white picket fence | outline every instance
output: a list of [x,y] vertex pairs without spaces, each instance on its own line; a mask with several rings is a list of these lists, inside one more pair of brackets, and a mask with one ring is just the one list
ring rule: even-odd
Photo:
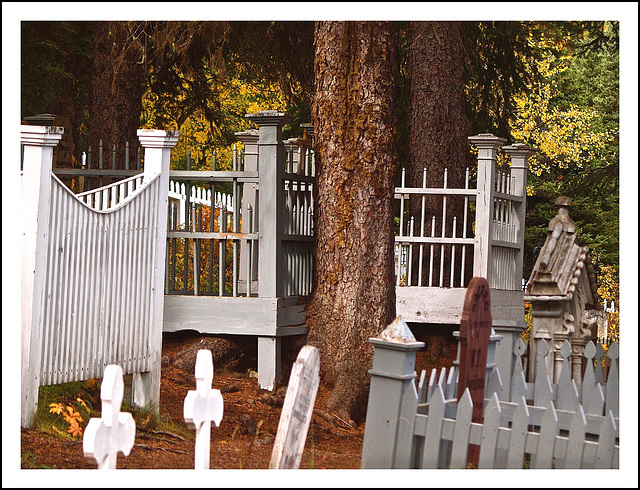
[[614,468],[618,466],[617,425],[611,412],[605,417],[586,416],[581,405],[574,411],[557,410],[551,401],[545,406],[529,406],[523,396],[517,403],[499,401],[495,392],[485,407],[483,424],[471,422],[473,407],[468,388],[459,401],[445,399],[442,387],[438,385],[428,404],[423,408],[428,414],[416,413],[413,432],[415,446],[412,452],[400,447],[404,443],[411,443],[411,440],[399,439],[396,451],[415,455],[415,460],[406,462],[411,466],[423,468],[440,468],[463,469],[468,467],[467,459],[470,444],[480,446],[478,468],[508,468],[512,469],[533,468]]
[[[506,140],[487,134],[469,137],[470,143],[478,148],[477,184],[474,189],[471,185],[470,168],[466,169],[463,188],[450,187],[448,180],[448,169],[444,169],[441,187],[426,188],[427,168],[423,170],[422,186],[407,186],[404,167],[402,171],[400,186],[395,188],[395,197],[399,202],[399,232],[396,237],[396,286],[465,288],[471,276],[465,275],[467,260],[473,264],[473,276],[486,277],[492,289],[520,291],[522,287],[522,259],[524,243],[524,212],[526,201],[527,159],[534,151],[525,145],[516,145],[502,147],[511,157],[511,166],[501,166],[496,163],[496,152]],[[440,206],[436,214],[426,216],[426,200],[428,196],[440,198]],[[463,200],[461,215],[451,215],[447,201],[457,197]],[[419,215],[406,215],[411,197],[421,197]],[[467,235],[470,222],[475,222],[474,233]],[[445,264],[445,251],[451,255]],[[417,263],[413,256],[419,250]]]
[[145,151],[145,170],[143,174],[75,196],[52,172],[52,151],[62,134],[62,128],[22,126],[22,142],[24,149],[22,184],[23,225],[22,290],[22,426],[30,427],[37,405],[39,386],[100,377],[108,364],[117,363],[129,374],[134,374],[133,403],[139,407],[159,400],[160,358],[163,305],[163,266],[165,245],[169,155],[178,138],[178,133],[152,130],[139,130],[138,134]]
[[[395,188],[399,228],[395,237],[396,277],[396,313],[410,323],[459,324],[466,286],[473,276],[486,278],[492,291],[492,303],[494,326],[499,334],[506,335],[506,331],[525,330],[524,307],[522,286],[527,175],[528,159],[536,150],[522,144],[503,146],[506,140],[490,134],[480,134],[469,138],[469,143],[478,149],[477,167],[466,169],[464,176],[456,176],[459,186],[453,187],[450,169],[445,169],[441,176],[441,184],[426,187],[427,169],[423,171],[422,185],[410,185],[402,171],[399,187]],[[508,165],[498,165],[498,151],[501,147],[511,159]],[[451,202],[459,202],[461,206],[454,216]]]
[[[173,180],[169,182],[169,192],[168,192],[171,229],[184,229],[185,225],[185,214],[188,204],[191,212],[193,207],[202,206],[214,209],[223,209],[231,213],[234,208],[233,196],[222,192],[215,192],[212,201],[212,193],[211,189],[204,189],[194,185],[188,186],[183,182]],[[190,219],[191,224],[196,220]]]
[[[518,339],[514,348],[515,362],[513,372],[501,374],[497,366],[489,369],[484,398],[488,399],[495,393],[501,401],[517,403],[522,395],[530,406],[546,406],[552,401],[558,409],[573,411],[581,404],[586,414],[603,416],[611,411],[617,422],[619,415],[619,347],[617,342],[611,343],[605,357],[603,345],[589,341],[585,349],[586,362],[582,379],[578,383],[570,376],[571,348],[569,341],[565,341],[560,351],[562,358],[562,369],[558,383],[553,383],[547,371],[546,357],[550,354],[547,342],[543,340],[539,347],[535,381],[526,382],[522,359],[528,347],[522,340]],[[456,364],[450,368],[441,368],[439,373],[433,369],[427,382],[427,372],[422,371],[418,385],[420,403],[428,403],[437,385],[441,385],[447,398],[453,398],[457,395],[458,368]],[[610,364],[606,377],[603,365],[605,359],[609,360]],[[509,390],[504,389],[508,383]]]
[[363,445],[362,468],[467,468],[469,445],[480,446],[479,466],[483,468],[619,468],[619,375],[617,342],[610,345],[608,355],[611,363],[606,382],[600,361],[594,367],[594,361],[601,350],[591,342],[585,347],[586,365],[584,375],[579,386],[569,375],[570,344],[566,342],[562,349],[562,372],[558,383],[552,383],[544,366],[549,350],[544,341],[538,349],[538,368],[534,382],[526,383],[521,358],[526,346],[520,340],[513,349],[516,361],[513,373],[505,373],[505,383],[510,383],[510,392],[506,397],[501,374],[492,359],[488,359],[483,423],[471,422],[472,404],[468,389],[458,401],[458,366],[432,371],[429,380],[424,370],[418,381],[414,369],[416,351],[424,346],[423,342],[389,340],[371,339],[379,356],[374,355],[370,398]]

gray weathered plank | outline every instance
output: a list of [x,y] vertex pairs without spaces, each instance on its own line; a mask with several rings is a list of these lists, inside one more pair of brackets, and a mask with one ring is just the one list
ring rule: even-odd
[[444,415],[444,394],[440,385],[438,385],[433,394],[430,401],[429,411],[423,451],[422,468],[429,469],[433,469],[438,467],[440,444],[442,427]]
[[507,465],[508,468],[518,469],[522,468],[524,457],[527,432],[529,421],[529,412],[524,397],[521,397],[520,402],[514,414],[509,447],[509,451]]
[[457,469],[463,469],[467,467],[467,457],[469,446],[469,440],[471,423],[474,407],[468,387],[464,392],[458,403],[452,449],[450,468]]
[[493,468],[495,457],[499,427],[500,423],[501,413],[499,401],[496,393],[493,393],[485,411],[484,418],[484,427],[482,433],[482,440],[480,452],[478,468]]
[[570,469],[576,469],[581,468],[582,464],[583,454],[587,423],[585,417],[584,412],[580,404],[577,411],[573,414],[565,464],[565,468]]
[[319,383],[319,373],[320,361],[318,349],[312,346],[303,346],[292,368],[289,384],[287,390],[270,462],[269,468],[299,468],[310,423]]

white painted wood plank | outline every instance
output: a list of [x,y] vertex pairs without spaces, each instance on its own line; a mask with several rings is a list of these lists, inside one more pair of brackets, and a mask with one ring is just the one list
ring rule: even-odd
[[583,452],[585,439],[586,425],[587,425],[582,406],[579,406],[572,419],[566,457],[565,465],[564,467],[568,469],[577,469],[582,467]]
[[614,342],[608,347],[607,356],[611,361],[611,365],[609,369],[606,386],[606,411],[612,411],[615,418],[619,417],[619,370],[618,366],[619,350],[619,342]]
[[422,463],[421,467],[425,469],[433,469],[438,467],[438,463],[440,450],[440,444],[444,414],[444,394],[441,387],[438,385],[433,394],[430,401],[427,426],[424,443]]
[[532,468],[547,469],[551,469],[553,465],[553,457],[556,438],[558,434],[558,420],[553,402],[550,402],[542,420],[536,453],[532,457]]
[[198,296],[166,295],[164,303],[164,315],[163,332],[170,332],[191,329],[202,333],[275,336],[277,332],[277,298],[262,298]]
[[469,446],[469,438],[473,408],[473,404],[468,387],[458,402],[455,427],[453,441],[450,468],[455,469],[463,469],[467,467],[467,457]]
[[581,401],[586,414],[603,415],[605,399],[601,387],[596,382],[594,367],[594,358],[596,354],[596,348],[593,342],[589,341],[586,346],[584,354],[586,359],[586,364],[585,373],[582,382],[582,392]]
[[614,468],[615,463],[614,459],[615,449],[615,435],[617,432],[617,427],[612,413],[610,410],[603,421],[600,433],[597,455],[597,458],[595,466],[597,468]]
[[513,423],[511,430],[507,467],[514,469],[521,469],[524,461],[524,455],[529,419],[529,411],[526,404],[526,400],[522,397],[514,414]]
[[493,393],[490,398],[489,403],[486,407],[484,415],[484,426],[482,432],[482,440],[480,450],[479,462],[478,469],[484,469],[493,468],[495,459],[499,425],[500,425],[501,412],[498,398],[496,393]]

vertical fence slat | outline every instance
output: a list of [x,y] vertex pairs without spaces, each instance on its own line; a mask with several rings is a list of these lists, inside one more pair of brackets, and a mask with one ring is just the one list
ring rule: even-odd
[[469,440],[471,425],[471,419],[473,408],[473,404],[468,387],[458,402],[456,414],[456,418],[451,455],[450,468],[455,469],[463,469],[467,467],[467,457],[469,445]]
[[521,469],[524,461],[525,446],[530,415],[524,397],[521,397],[513,417],[513,424],[510,433],[510,440],[507,464],[507,468]]
[[553,460],[556,438],[558,434],[558,419],[553,402],[549,402],[542,420],[536,453],[532,456],[531,467],[538,469],[551,469],[553,466]]
[[586,433],[586,419],[581,405],[579,405],[572,418],[570,429],[570,435],[567,448],[567,452],[565,464],[565,468],[570,469],[578,469],[582,467],[582,462],[584,445]]
[[423,450],[422,468],[427,469],[433,469],[437,468],[440,455],[440,444],[443,420],[444,416],[445,401],[442,389],[438,384],[430,400],[429,405],[429,413],[426,431],[424,440],[425,442]]
[[492,469],[495,459],[498,436],[500,424],[501,411],[497,394],[493,393],[485,410],[484,419],[480,449],[478,469]]

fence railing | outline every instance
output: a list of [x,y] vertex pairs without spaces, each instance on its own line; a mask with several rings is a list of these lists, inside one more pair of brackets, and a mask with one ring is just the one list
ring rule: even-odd
[[[134,150],[127,141],[123,150],[114,145],[111,150],[110,163],[107,163],[107,152],[101,139],[97,151],[93,150],[91,146],[83,154],[81,168],[54,168],[52,172],[61,178],[76,177],[69,187],[76,193],[82,193],[88,190],[97,188],[140,173],[143,168],[144,157],[143,148],[138,144]],[[118,168],[118,159],[124,163],[124,168]]]
[[[468,167],[465,172],[463,188],[448,187],[448,169],[443,172],[441,188],[426,188],[426,168],[423,172],[423,183],[421,187],[406,186],[405,169],[402,170],[401,183],[395,190],[395,198],[399,200],[399,231],[396,237],[396,286],[465,288],[472,276],[486,277],[492,289],[522,291],[522,262],[524,243],[524,212],[526,203],[527,159],[534,151],[522,144],[502,147],[511,156],[511,165],[507,167],[496,165],[497,151],[506,140],[486,133],[469,138],[470,143],[478,148],[477,185],[473,189]],[[439,198],[439,208],[429,216],[425,215],[427,198]],[[455,198],[463,200],[459,215],[452,215],[447,202]],[[416,197],[420,198],[419,214],[407,213],[409,200]],[[473,221],[475,232],[467,233]],[[467,261],[472,261],[473,267],[467,267]]]
[[[259,238],[261,229],[278,230],[275,238],[277,253],[275,279],[280,296],[290,297],[309,294],[311,285],[313,232],[313,188],[315,180],[315,165],[309,141],[297,139],[285,142],[276,150],[278,154],[265,157],[278,159],[264,165],[267,172],[258,172],[260,153],[256,131],[237,133],[244,145],[244,152],[234,148],[232,156],[232,170],[226,171],[171,171],[172,191],[180,190],[180,194],[170,194],[170,204],[167,259],[166,294],[209,295],[240,297],[263,296],[258,292],[260,263],[268,267],[265,259],[261,259]],[[269,189],[274,201],[259,206],[257,189]],[[207,189],[193,187],[192,182],[206,183]],[[215,190],[224,186],[228,194]],[[211,200],[212,195],[217,196],[213,208]],[[272,168],[277,175],[271,175]]]
[[172,132],[141,130],[137,133],[147,153],[144,174],[75,196],[52,172],[52,149],[63,134],[61,128],[22,126],[22,143],[24,147],[22,186],[23,191],[22,324],[23,341],[22,360],[22,425],[31,425],[37,404],[39,386],[95,378],[111,363],[118,363],[135,378],[132,403],[139,406],[159,401],[160,359],[162,323],[162,263],[164,255],[169,156],[178,136]]
[[[172,171],[170,175],[173,188],[180,188],[179,200],[170,199],[169,224],[165,284],[165,294],[173,294],[251,296],[251,281],[246,280],[246,274],[241,278],[239,266],[241,244],[250,248],[257,239],[257,233],[241,233],[243,217],[241,209],[245,186],[259,183],[258,171],[245,170],[243,154],[234,147],[232,170],[216,170],[214,158],[212,171]],[[252,210],[248,210],[244,217],[252,228]],[[222,184],[231,188],[231,193],[223,193],[218,190]],[[204,184],[207,188],[192,186],[194,181]],[[187,155],[187,169],[191,165]],[[211,196],[217,196],[212,202]]]

